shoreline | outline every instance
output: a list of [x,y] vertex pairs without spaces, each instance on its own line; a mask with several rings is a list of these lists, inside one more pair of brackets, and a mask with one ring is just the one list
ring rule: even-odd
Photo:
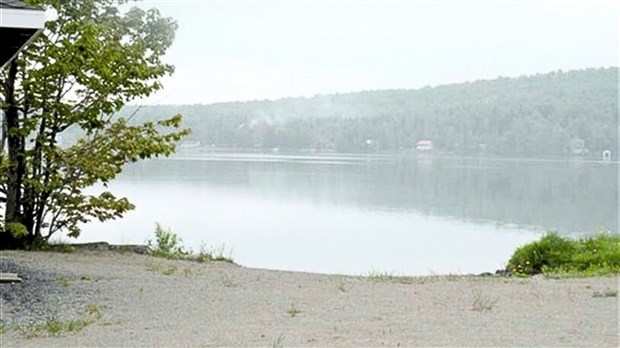
[[[237,266],[249,269],[268,271],[285,272],[331,276],[337,275],[351,277],[359,277],[363,278],[382,275],[386,276],[402,278],[427,277],[456,276],[489,277],[512,277],[513,275],[505,269],[490,270],[477,273],[464,273],[456,272],[440,273],[430,272],[430,274],[419,275],[413,274],[404,274],[380,270],[371,270],[365,273],[357,274],[347,274],[336,272],[331,273],[327,272],[320,272],[257,267],[236,263],[233,258],[226,257],[219,255],[221,261],[230,263]],[[58,252],[62,253],[85,252],[106,252],[131,253],[161,258],[163,257],[154,256],[147,245],[143,244],[113,244],[103,241],[95,242],[71,243],[63,244],[48,244],[49,250],[42,250],[42,252]],[[185,257],[177,258],[170,258],[170,260],[187,261],[200,263],[209,262],[199,260],[199,256],[195,254],[190,254]]]
[[27,279],[20,285],[2,285],[2,346],[406,346],[534,346],[545,345],[578,346],[618,346],[618,276],[590,278],[559,279],[461,275],[399,277],[387,275],[372,277],[332,275],[246,268],[223,262],[198,262],[157,258],[130,252],[81,250],[72,253],[4,251],[0,254],[1,265],[10,261],[37,276],[44,291],[44,299],[31,305],[40,307],[39,312],[56,312],[54,319],[61,323],[85,323],[83,328],[51,334],[43,328],[50,319],[43,314],[40,328],[32,327],[30,338],[27,330],[11,328],[6,322],[25,314],[13,305],[21,289],[35,281]]

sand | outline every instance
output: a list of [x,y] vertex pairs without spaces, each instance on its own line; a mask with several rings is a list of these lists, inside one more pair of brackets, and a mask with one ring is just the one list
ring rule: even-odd
[[[586,346],[590,347],[619,346],[618,277],[567,279],[484,277],[455,275],[405,278],[375,277],[355,277],[253,269],[221,262],[207,263],[168,260],[130,253],[102,252],[51,253],[6,251],[0,257],[27,267],[63,277],[61,283],[71,295],[71,288],[80,289],[77,307],[84,307],[82,314],[94,321],[82,330],[51,335],[44,330],[29,338],[23,329],[10,328],[1,336],[2,347],[21,346],[43,347],[92,346],[206,347],[217,346],[393,346]],[[3,301],[3,320],[19,314],[8,301]]]

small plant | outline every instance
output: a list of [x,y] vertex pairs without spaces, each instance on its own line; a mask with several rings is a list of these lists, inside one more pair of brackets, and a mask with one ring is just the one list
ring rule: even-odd
[[0,323],[0,335],[4,334],[5,333],[9,330],[9,326],[8,325],[4,323]]
[[87,306],[86,311],[89,315],[97,320],[99,320],[102,316],[102,314],[100,308],[98,304],[91,304]]
[[85,281],[91,281],[92,279],[92,277],[88,275],[82,275],[80,278],[80,280]]
[[45,331],[50,334],[54,335],[59,334],[62,330],[63,332],[63,323],[59,320],[57,318],[53,318],[45,322],[44,327]]
[[608,289],[607,289],[603,291],[595,291],[592,296],[595,298],[603,298],[614,297],[618,297],[618,290]]
[[65,321],[61,321],[55,317],[45,322],[42,326],[42,330],[46,332],[51,335],[58,335],[64,332],[73,332],[80,331],[84,328],[92,323],[92,320],[84,319],[78,319]]
[[479,290],[474,290],[474,297],[472,305],[472,310],[477,311],[484,311],[491,310],[495,305],[498,301],[498,299],[497,298],[493,299],[486,296]]
[[344,292],[348,292],[353,286],[353,285],[346,282],[346,277],[341,275],[337,275],[330,278],[331,281],[339,291]]
[[170,266],[169,266],[163,269],[161,272],[164,275],[169,276],[173,274],[177,271],[178,267],[174,265]]
[[231,277],[225,274],[221,274],[218,281],[220,285],[224,287],[229,288],[237,287],[238,285]]
[[235,263],[234,262],[231,256],[225,256],[224,252],[225,250],[225,246],[223,246],[219,249],[211,248],[207,250],[204,244],[201,244],[199,253],[188,258],[199,262],[220,261],[224,262]]
[[285,335],[282,333],[273,341],[272,346],[274,348],[279,348],[284,347],[284,345]]
[[15,327],[24,338],[28,339],[35,338],[41,336],[41,327],[40,325],[36,325],[33,323],[27,323],[29,324],[16,325]]
[[146,244],[151,251],[153,256],[169,258],[182,258],[190,254],[182,247],[182,240],[174,233],[169,229],[165,229],[157,222],[155,232],[155,241],[149,240]]
[[191,268],[187,267],[186,266],[183,270],[183,274],[185,278],[188,278],[192,276],[192,272]]
[[291,317],[296,317],[297,315],[298,314],[302,312],[298,309],[296,307],[295,303],[292,303],[290,307],[287,311],[288,315]]
[[64,277],[61,277],[57,279],[58,284],[62,286],[63,287],[68,287],[70,284],[70,282],[68,278]]
[[173,274],[177,271],[178,267],[176,265],[172,265],[166,266],[158,262],[152,262],[148,259],[145,263],[147,270],[160,273],[164,275],[169,276]]
[[395,283],[404,284],[413,284],[415,278],[406,276],[399,276],[386,272],[370,272],[365,276],[371,281],[380,283],[383,282]]

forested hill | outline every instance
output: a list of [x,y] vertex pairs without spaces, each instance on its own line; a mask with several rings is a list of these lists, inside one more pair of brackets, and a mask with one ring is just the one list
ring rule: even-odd
[[[490,155],[554,156],[580,152],[596,157],[605,149],[611,150],[615,159],[618,146],[618,106],[619,70],[615,67],[543,74],[513,78],[503,78],[411,90],[387,90],[317,96],[310,98],[291,98],[269,101],[236,102],[207,105],[167,105],[142,107],[135,116],[136,120],[152,119],[180,113],[184,116],[184,124],[194,130],[186,143],[192,142],[210,149],[226,148],[283,149],[314,149],[320,151],[367,152],[410,151],[420,139],[433,139],[435,151],[460,154],[486,153]],[[123,114],[130,114],[136,106],[130,106],[123,109]],[[581,142],[586,147],[579,151]]]

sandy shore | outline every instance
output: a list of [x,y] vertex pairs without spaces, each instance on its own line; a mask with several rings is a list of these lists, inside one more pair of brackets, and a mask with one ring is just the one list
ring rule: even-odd
[[[354,277],[285,272],[245,268],[225,263],[201,263],[166,260],[143,255],[106,252],[49,253],[8,251],[1,253],[1,259],[57,277],[53,285],[65,288],[67,297],[76,292],[75,301],[57,296],[42,305],[52,308],[56,302],[75,307],[75,312],[93,321],[80,331],[51,335],[44,330],[33,333],[5,325],[1,347],[22,346],[44,347],[59,346],[158,346],[162,347],[253,346],[562,346],[619,346],[618,277],[556,280],[537,277],[528,279],[462,276],[398,278],[382,277]],[[2,323],[18,321],[24,314],[10,300],[2,299]],[[3,285],[3,296],[10,298],[10,292],[19,291],[19,285]]]

